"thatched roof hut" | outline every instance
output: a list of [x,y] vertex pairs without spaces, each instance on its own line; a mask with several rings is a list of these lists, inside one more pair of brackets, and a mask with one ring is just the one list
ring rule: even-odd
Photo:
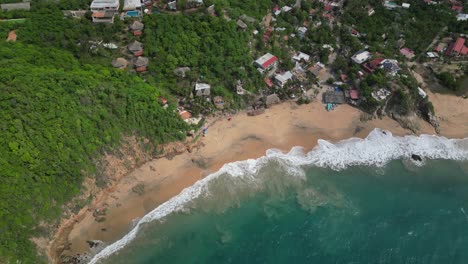
[[120,58],[116,58],[112,60],[112,63],[111,63],[114,68],[124,69],[125,68],[128,66],[128,61],[126,59],[119,57]]

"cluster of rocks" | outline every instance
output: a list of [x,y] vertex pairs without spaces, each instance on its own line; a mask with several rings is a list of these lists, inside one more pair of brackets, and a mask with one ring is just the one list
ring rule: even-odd
[[89,252],[81,254],[77,254],[72,256],[68,256],[62,255],[60,261],[60,263],[67,264],[82,264],[89,263],[94,255],[95,255],[106,247],[106,245],[103,241],[99,240],[89,240],[85,242],[87,242],[89,246]]
[[107,207],[103,207],[101,208],[96,208],[93,213],[93,216],[96,222],[102,222],[106,220]]

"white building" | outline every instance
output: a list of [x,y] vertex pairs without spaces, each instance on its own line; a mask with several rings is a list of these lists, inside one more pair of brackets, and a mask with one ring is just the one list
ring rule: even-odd
[[299,37],[302,38],[304,37],[308,30],[306,27],[299,27],[297,30]]
[[461,13],[457,15],[457,21],[464,21],[468,20],[468,14]]
[[356,53],[350,58],[356,63],[359,64],[361,64],[371,58],[371,53],[367,51],[360,51]]
[[92,18],[93,22],[98,23],[113,23],[114,17],[117,12],[118,12],[119,6],[120,5],[119,0],[95,0],[91,2],[90,8],[92,12]]
[[402,3],[402,7],[407,9],[410,8],[410,4],[408,3]]
[[91,11],[106,11],[110,10],[114,11],[118,11],[120,3],[119,0],[93,0],[90,6]]
[[277,74],[275,77],[275,82],[278,86],[282,87],[293,78],[293,74],[289,71],[286,72],[282,74]]
[[292,58],[294,61],[298,61],[299,62],[303,60],[303,61],[308,62],[309,62],[310,58],[310,55],[306,54],[302,52],[299,52],[295,54]]
[[195,95],[198,96],[208,96],[210,95],[210,91],[211,87],[209,84],[203,83],[196,83],[195,86]]
[[424,98],[427,96],[426,92],[419,87],[418,88],[418,92],[421,97]]

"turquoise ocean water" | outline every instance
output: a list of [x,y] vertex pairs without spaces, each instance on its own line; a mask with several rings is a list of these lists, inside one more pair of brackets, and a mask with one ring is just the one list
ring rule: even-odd
[[[417,164],[403,155],[378,166],[357,164],[344,167],[320,166],[309,164],[294,165],[295,160],[286,163],[283,158],[267,158],[258,166],[259,161],[251,162],[259,167],[255,170],[243,170],[234,177],[228,168],[203,185],[203,191],[189,199],[185,199],[183,207],[172,208],[163,216],[140,224],[133,239],[124,238],[125,243],[111,254],[97,258],[99,263],[291,263],[453,263],[468,263],[468,165],[467,160],[425,159],[423,164]],[[468,153],[465,148],[461,155]]]

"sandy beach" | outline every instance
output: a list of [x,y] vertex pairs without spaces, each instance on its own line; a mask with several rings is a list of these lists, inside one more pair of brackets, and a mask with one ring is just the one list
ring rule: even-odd
[[[67,241],[70,243],[63,252],[64,255],[72,255],[88,251],[87,240],[100,240],[110,243],[122,237],[131,228],[132,220],[140,218],[163,202],[178,194],[181,190],[217,170],[225,163],[260,157],[270,148],[277,148],[283,151],[288,151],[294,146],[303,146],[307,151],[314,147],[318,139],[335,141],[352,137],[364,138],[376,127],[392,131],[396,135],[405,135],[413,133],[403,128],[395,121],[387,117],[364,122],[361,121],[362,112],[348,105],[341,105],[328,113],[320,102],[300,106],[291,102],[285,102],[266,110],[264,114],[252,117],[248,116],[244,112],[234,116],[229,120],[223,118],[211,125],[206,136],[201,139],[201,146],[190,153],[187,151],[170,159],[166,158],[155,159],[145,163],[96,196],[93,202],[80,211],[79,215],[62,221],[60,231],[48,245],[48,253],[54,262],[58,261],[57,249],[62,249]],[[468,136],[468,100],[448,95],[428,93],[434,104],[436,115],[440,117],[440,125],[441,135],[451,138],[462,138]],[[97,223],[93,214],[96,208],[107,208],[105,220]],[[435,134],[433,127],[421,120],[419,134]],[[140,186],[141,192],[134,192],[136,186]]]

